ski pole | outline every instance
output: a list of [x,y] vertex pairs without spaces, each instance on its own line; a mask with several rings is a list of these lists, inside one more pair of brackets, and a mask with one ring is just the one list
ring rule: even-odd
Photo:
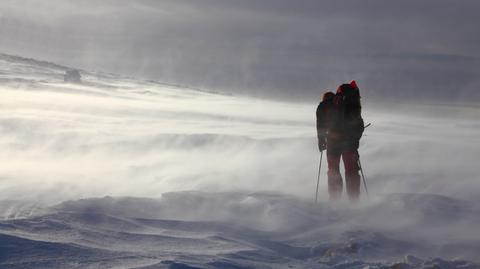
[[320,174],[322,162],[323,155],[323,151],[321,151],[321,153],[319,167],[317,181],[316,191],[315,198],[315,203],[317,203],[318,197],[319,182],[320,178]]
[[[360,162],[360,157],[358,154],[358,165],[360,169],[361,174],[363,179],[365,190],[368,198],[368,192],[367,188],[366,181],[364,174],[363,169]],[[368,123],[368,124],[364,126],[364,129],[369,128],[367,127],[371,126],[371,123]]]
[[360,160],[360,156],[358,154],[358,160],[357,158],[358,165],[360,169],[361,175],[362,176],[364,185],[365,191],[367,195],[368,198],[368,191],[366,181],[363,170]]

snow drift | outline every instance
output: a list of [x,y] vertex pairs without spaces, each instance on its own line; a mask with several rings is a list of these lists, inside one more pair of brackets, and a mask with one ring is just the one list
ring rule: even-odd
[[[120,198],[107,197],[64,202],[55,206],[37,209],[35,213],[25,218],[6,219],[0,222],[1,246],[0,265],[10,268],[62,268],[74,265],[81,268],[107,267],[120,268],[281,268],[285,267],[318,268],[396,268],[391,266],[405,266],[401,268],[477,268],[476,264],[464,260],[476,260],[480,239],[477,235],[458,232],[478,223],[480,210],[474,204],[437,195],[392,194],[368,205],[354,209],[347,207],[332,208],[327,205],[315,205],[286,195],[259,193],[227,193],[177,192],[164,194],[160,199],[126,197]],[[427,258],[441,256],[444,260]]]
[[283,103],[222,94],[114,75],[81,70],[82,83],[63,83],[63,75],[69,68],[50,63],[1,54],[0,59],[0,93],[2,100],[0,111],[0,196],[0,268],[288,268],[390,268],[479,268],[464,259],[478,262],[479,184],[476,158],[480,150],[479,108],[441,105],[390,105],[386,109],[363,100],[365,122],[374,122],[361,142],[361,155],[371,195],[363,204],[353,207],[340,204],[334,207],[326,204],[325,167],[322,176],[320,205],[312,205],[318,161],[313,123],[316,100],[310,104]]

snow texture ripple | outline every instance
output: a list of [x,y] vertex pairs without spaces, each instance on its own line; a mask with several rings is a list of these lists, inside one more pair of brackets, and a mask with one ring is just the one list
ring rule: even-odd
[[320,189],[320,204],[312,204],[318,168],[314,124],[314,111],[317,100],[310,104],[283,103],[222,94],[209,91],[97,72],[79,70],[82,78],[80,83],[64,83],[64,74],[70,67],[0,53],[0,268],[317,268],[468,269],[479,268],[480,232],[480,203],[477,159],[480,148],[479,108],[442,105],[375,107],[364,100],[364,115],[367,122],[373,121],[361,143],[361,153],[371,195],[358,205],[327,203],[324,167]]

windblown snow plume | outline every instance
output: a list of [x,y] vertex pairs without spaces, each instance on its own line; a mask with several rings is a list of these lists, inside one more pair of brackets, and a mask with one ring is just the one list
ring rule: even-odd
[[480,147],[479,107],[392,105],[387,110],[364,100],[364,119],[373,122],[362,139],[360,151],[370,193],[361,205],[328,205],[326,195],[326,166],[322,167],[319,205],[312,204],[318,168],[314,116],[317,100],[309,104],[284,103],[226,95],[186,87],[80,70],[81,83],[64,83],[67,67],[8,55],[0,55],[0,196],[0,268],[478,268],[480,208],[477,157]]

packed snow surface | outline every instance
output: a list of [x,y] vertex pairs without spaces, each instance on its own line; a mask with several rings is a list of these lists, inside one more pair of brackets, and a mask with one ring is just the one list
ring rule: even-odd
[[0,198],[0,268],[361,268],[480,268],[480,209],[477,155],[480,151],[479,107],[473,106],[373,104],[363,99],[365,121],[373,123],[362,139],[360,151],[370,193],[361,204],[353,205],[346,201],[335,204],[327,202],[325,164],[322,170],[319,204],[312,203],[319,155],[316,149],[314,118],[317,99],[310,104],[286,103],[235,96],[103,73],[81,71],[82,83],[63,83],[63,76],[69,68],[46,62],[0,54]]
[[391,194],[366,206],[359,207],[316,205],[285,195],[261,193],[240,193],[176,192],[163,194],[161,198],[106,197],[67,201],[47,208],[34,208],[25,205],[17,217],[0,221],[0,259],[2,268],[237,268],[473,268],[478,268],[475,263],[464,261],[469,258],[478,260],[479,235],[468,235],[461,232],[480,221],[480,209],[470,203],[437,195],[417,194]]

